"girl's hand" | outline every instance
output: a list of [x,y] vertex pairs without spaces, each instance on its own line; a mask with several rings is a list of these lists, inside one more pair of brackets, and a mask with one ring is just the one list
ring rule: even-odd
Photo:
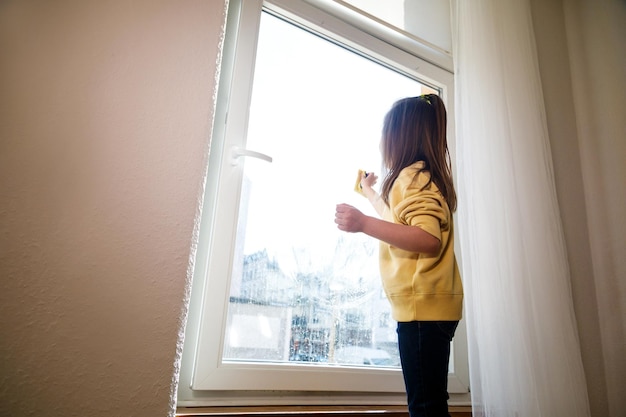
[[372,172],[370,172],[366,174],[362,174],[361,183],[360,183],[362,188],[365,189],[372,189],[372,187],[376,184],[378,177]]
[[362,190],[363,194],[369,201],[375,209],[379,216],[383,217],[384,210],[385,208],[385,204],[378,193],[372,188],[376,183],[378,178],[377,175],[371,172],[366,175],[362,174],[360,183]]
[[363,230],[363,226],[366,216],[360,211],[354,207],[347,204],[337,204],[336,209],[335,222],[340,230],[348,232],[360,232]]

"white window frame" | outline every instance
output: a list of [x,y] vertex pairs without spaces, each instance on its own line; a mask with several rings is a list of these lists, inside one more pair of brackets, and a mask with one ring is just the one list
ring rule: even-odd
[[[181,369],[178,397],[179,406],[230,405],[235,401],[239,405],[251,404],[302,403],[336,402],[391,403],[403,404],[405,400],[404,387],[400,370],[350,369],[321,365],[236,363],[222,363],[221,358],[230,289],[230,281],[243,170],[234,152],[246,148],[246,138],[260,18],[263,9],[294,22],[384,65],[391,67],[439,90],[448,110],[450,151],[454,160],[454,112],[453,75],[450,71],[451,63],[442,52],[414,42],[416,51],[430,60],[420,59],[407,43],[391,45],[397,35],[385,38],[389,30],[383,25],[371,24],[369,33],[364,32],[365,20],[355,12],[325,0],[230,0],[213,135],[212,139],[202,219],[200,229]],[[455,338],[454,353],[455,374],[449,374],[449,389],[453,400],[456,395],[460,402],[468,402],[469,377],[465,328],[462,321]],[[323,401],[311,393],[325,393]],[[232,239],[218,239],[217,236],[232,236]]]

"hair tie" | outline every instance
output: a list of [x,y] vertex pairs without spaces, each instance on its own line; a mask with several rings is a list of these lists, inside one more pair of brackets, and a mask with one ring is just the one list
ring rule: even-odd
[[418,98],[426,102],[430,105],[432,105],[430,98],[425,94],[418,96]]

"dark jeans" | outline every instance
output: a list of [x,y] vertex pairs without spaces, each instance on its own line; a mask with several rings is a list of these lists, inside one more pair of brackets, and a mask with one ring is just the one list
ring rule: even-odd
[[399,322],[397,327],[399,351],[407,395],[410,417],[449,417],[447,402],[448,398],[447,381],[450,350],[450,343],[454,335],[458,321],[415,321],[413,322]]

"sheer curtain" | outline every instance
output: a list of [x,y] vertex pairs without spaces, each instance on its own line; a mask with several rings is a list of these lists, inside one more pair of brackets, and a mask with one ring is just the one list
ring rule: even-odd
[[472,398],[475,416],[520,417],[589,416],[589,408],[571,295],[568,266],[556,194],[529,4],[528,0],[453,0],[457,125],[457,185],[459,196],[459,229],[466,300]]

